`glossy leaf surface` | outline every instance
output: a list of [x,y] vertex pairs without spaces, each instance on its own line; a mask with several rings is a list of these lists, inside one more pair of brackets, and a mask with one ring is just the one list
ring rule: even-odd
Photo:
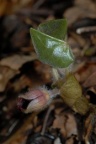
[[[48,27],[48,22],[46,27],[46,24],[44,24],[40,25],[38,29],[40,30],[36,30],[32,28],[31,27],[30,32],[32,40],[34,46],[38,56],[40,60],[44,63],[51,65],[53,67],[57,68],[61,68],[68,67],[74,60],[74,58],[72,52],[70,48],[66,42],[60,39],[66,38],[65,37],[65,33],[66,35],[65,29],[65,25],[64,27],[64,31],[63,29],[64,35],[62,32],[63,27],[60,27],[60,31],[59,29],[60,23],[59,21],[59,25],[57,23],[56,27],[58,25],[58,29],[57,31],[52,30],[53,24],[53,23],[52,21],[50,25],[49,23],[49,30]],[[61,23],[62,26],[64,23],[63,21],[63,24]],[[44,29],[43,27],[44,25]],[[66,23],[65,24],[66,26]]]
[[66,19],[60,19],[58,20],[51,20],[47,22],[43,23],[38,26],[38,30],[41,31],[41,32],[53,37],[61,40],[65,40],[66,35],[67,31],[67,23]]

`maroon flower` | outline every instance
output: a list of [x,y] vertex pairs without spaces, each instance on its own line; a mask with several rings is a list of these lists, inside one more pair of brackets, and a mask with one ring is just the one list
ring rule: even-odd
[[50,98],[50,92],[45,88],[40,88],[42,87],[36,89],[32,89],[28,91],[28,92],[19,96],[18,99],[17,105],[19,109],[25,113],[29,113],[35,111],[39,111],[43,109],[47,106],[48,106],[48,103],[49,105],[51,99]]

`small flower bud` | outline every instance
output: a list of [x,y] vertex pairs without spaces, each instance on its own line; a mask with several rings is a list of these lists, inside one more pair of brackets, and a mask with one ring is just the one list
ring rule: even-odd
[[40,88],[30,90],[26,93],[19,96],[18,99],[17,105],[20,110],[25,113],[29,113],[35,111],[39,111],[45,108],[50,104],[51,100],[51,99],[54,95],[58,94],[57,91],[51,90],[50,91],[45,88],[39,87]]
[[38,88],[38,89],[29,90],[28,92],[23,95],[23,94],[19,96],[17,106],[18,104],[19,109],[25,113],[29,113],[33,111],[38,111],[44,108],[48,103],[50,99],[49,93],[47,89],[42,88]]

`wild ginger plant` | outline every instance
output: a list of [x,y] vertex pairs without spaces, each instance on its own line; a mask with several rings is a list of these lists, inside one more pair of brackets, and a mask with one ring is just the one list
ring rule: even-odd
[[[55,84],[55,88],[56,88],[60,91],[60,95],[63,99],[65,103],[69,106],[75,111],[81,114],[85,114],[88,110],[89,108],[87,99],[84,99],[86,98],[82,96],[82,91],[81,87],[76,79],[72,73],[72,70],[70,73],[70,66],[74,61],[74,57],[70,47],[66,41],[67,26],[67,22],[65,19],[61,19],[59,20],[54,20],[47,22],[43,23],[45,24],[40,24],[37,30],[31,28],[30,31],[32,42],[39,59],[40,60],[44,63],[49,65],[52,66],[53,72],[53,76],[54,76],[56,80],[54,86]],[[58,71],[59,68],[65,68],[66,72],[67,71],[64,77],[60,77],[60,75]],[[79,101],[80,101],[82,106],[81,105],[79,109],[78,102]]]
[[[40,111],[42,110],[49,105],[54,97],[58,94],[62,97],[63,100],[73,111],[82,115],[86,115],[89,111],[89,125],[94,125],[94,118],[96,114],[96,107],[88,102],[87,98],[83,96],[82,88],[77,80],[74,75],[71,68],[74,63],[74,56],[71,49],[66,40],[67,34],[67,21],[64,19],[60,19],[58,20],[52,20],[39,25],[37,29],[37,30],[32,28],[30,29],[30,33],[33,45],[40,61],[51,66],[52,68],[53,76],[54,80],[52,86],[54,86],[53,89],[49,90],[48,91],[46,87],[41,87],[34,89],[30,90],[24,95],[20,95],[18,99],[18,105],[21,110],[26,113],[28,113],[36,111]],[[88,143],[88,140],[90,136],[90,134],[86,134],[88,135],[84,137],[86,144]],[[23,107],[24,102],[25,100],[28,104],[26,108]],[[62,69],[65,68],[65,73],[63,74],[61,73],[61,69]],[[87,129],[89,130],[91,134],[92,127],[91,130]]]

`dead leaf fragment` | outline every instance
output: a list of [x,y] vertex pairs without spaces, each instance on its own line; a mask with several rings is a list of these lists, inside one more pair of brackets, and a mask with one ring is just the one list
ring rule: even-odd
[[19,0],[21,1],[17,0],[9,0],[11,1],[7,0],[0,0],[0,16],[7,14],[10,14],[15,12],[19,10],[24,7],[28,6],[28,4],[31,4],[31,6],[34,2],[34,0]]
[[0,66],[0,92],[4,91],[7,84],[10,79],[18,73],[19,73],[19,71],[10,69],[9,67],[5,66]]
[[86,80],[83,85],[85,87],[87,87],[96,86],[96,72],[95,72],[91,74]]
[[70,137],[72,134],[77,135],[77,126],[74,116],[72,114],[68,114],[68,118],[66,122],[65,127],[67,133],[67,137]]
[[86,81],[89,76],[93,73],[96,72],[96,63],[90,62],[89,61],[87,62],[81,63],[83,64],[79,67],[78,68],[75,72],[77,80],[78,78],[80,82],[82,82]]
[[90,17],[95,18],[96,16],[96,3],[91,0],[83,1],[85,0],[79,1],[81,0],[75,0],[75,6],[74,6],[71,8],[65,11],[67,12],[64,13],[64,17],[66,17],[68,21],[69,26],[70,25],[73,24],[76,20],[81,19],[79,18]]
[[75,119],[73,115],[71,114],[66,114],[66,116],[64,114],[56,116],[56,118],[53,123],[53,128],[59,128],[60,130],[60,131],[65,138],[66,136],[66,138],[71,136],[72,134],[77,135],[77,128]]
[[21,127],[21,128],[18,129],[15,134],[11,136],[8,140],[3,143],[6,144],[13,144],[14,141],[14,144],[16,143],[17,144],[24,143],[25,142],[28,135],[27,136],[26,132],[33,127],[33,122],[35,115],[36,114],[32,114],[26,119],[25,119]]
[[[75,0],[75,5],[81,8],[88,9],[92,11],[93,12],[95,12],[96,10],[96,2],[91,0],[83,1],[85,0]],[[86,12],[87,14],[87,11]]]
[[0,0],[0,16],[2,16],[5,12],[7,4],[7,1]]
[[36,59],[37,57],[35,53],[31,53],[30,55],[16,55],[18,54],[10,56],[2,59],[0,62],[1,65],[10,67],[11,68],[15,70],[17,70],[25,63]]
[[25,75],[23,75],[18,79],[14,82],[15,83],[10,84],[10,88],[11,87],[17,92],[26,87],[26,86],[31,87],[32,87],[32,80]]

